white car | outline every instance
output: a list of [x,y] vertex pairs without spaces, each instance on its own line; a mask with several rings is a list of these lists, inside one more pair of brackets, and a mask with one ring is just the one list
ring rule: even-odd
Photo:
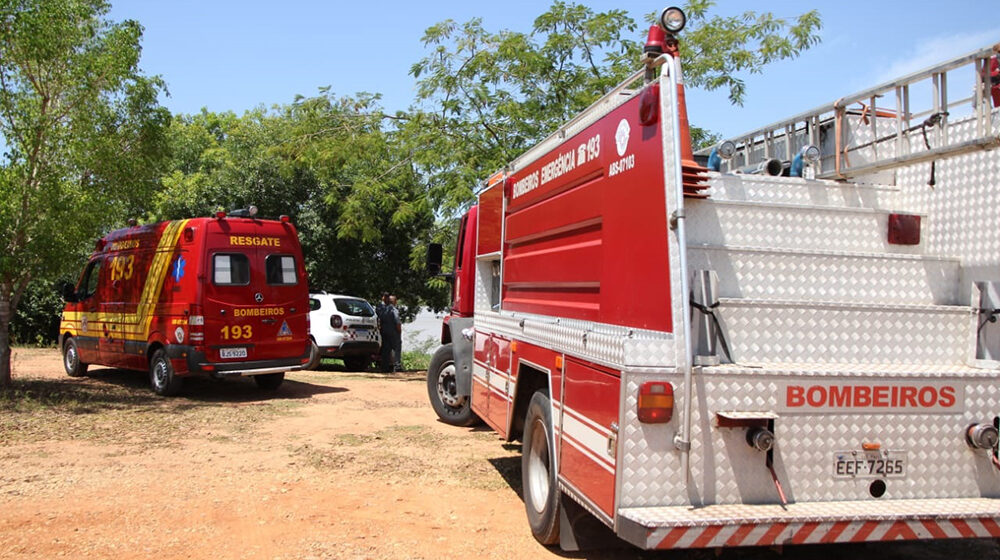
[[322,292],[310,294],[310,336],[312,344],[312,357],[306,369],[314,369],[319,365],[321,358],[341,358],[349,371],[364,371],[378,355],[381,341],[375,310],[366,300],[356,297]]

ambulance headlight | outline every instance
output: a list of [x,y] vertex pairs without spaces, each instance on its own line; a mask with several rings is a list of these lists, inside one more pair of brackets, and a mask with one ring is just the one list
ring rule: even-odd
[[668,7],[663,10],[658,18],[658,22],[663,29],[670,33],[678,33],[683,29],[686,23],[686,17],[683,11],[677,7]]

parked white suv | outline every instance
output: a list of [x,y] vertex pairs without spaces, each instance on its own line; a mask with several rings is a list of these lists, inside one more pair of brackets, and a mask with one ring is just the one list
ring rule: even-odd
[[357,297],[320,292],[310,294],[310,336],[312,343],[312,352],[311,359],[305,369],[315,369],[319,364],[321,358],[329,357],[342,359],[348,370],[365,371],[379,352],[381,342],[375,310],[366,300]]

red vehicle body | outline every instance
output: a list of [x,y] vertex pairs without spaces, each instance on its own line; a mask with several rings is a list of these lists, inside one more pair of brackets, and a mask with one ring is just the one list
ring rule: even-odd
[[[428,370],[428,396],[441,421],[459,426],[483,421],[506,440],[522,440],[522,488],[529,525],[537,541],[573,550],[603,532],[648,549],[699,548],[928,539],[1000,537],[1000,395],[994,395],[1000,360],[973,361],[982,314],[997,314],[996,305],[971,306],[957,290],[960,261],[927,252],[915,236],[893,234],[902,222],[920,224],[908,199],[878,198],[868,185],[791,174],[795,151],[808,152],[806,131],[828,150],[817,170],[829,173],[842,147],[819,133],[837,128],[846,135],[850,115],[778,127],[784,143],[778,150],[773,134],[743,140],[743,162],[735,173],[700,168],[691,152],[675,37],[653,28],[642,69],[488,180],[460,225],[455,255],[452,311]],[[962,236],[940,242],[937,250],[979,246],[983,236],[956,225]],[[878,170],[917,165],[930,156],[919,152],[906,162],[879,162]],[[440,270],[440,246],[428,252],[428,269]],[[965,172],[951,175],[952,186],[971,185]],[[1000,294],[1000,280],[990,276],[981,284]],[[752,151],[775,165],[749,165]],[[928,184],[921,175],[917,202]],[[979,207],[973,195],[961,203]]]
[[117,230],[100,239],[74,290],[68,293],[60,327],[60,342],[67,374],[83,376],[89,363],[150,372],[151,384],[157,394],[176,394],[184,377],[192,375],[251,375],[262,388],[273,389],[282,383],[284,372],[301,368],[308,360],[308,290],[297,230],[285,217],[280,222],[233,215],[172,221]]

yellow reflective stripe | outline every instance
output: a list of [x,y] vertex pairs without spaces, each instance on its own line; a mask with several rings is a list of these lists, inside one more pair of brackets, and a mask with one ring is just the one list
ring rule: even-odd
[[149,337],[150,325],[153,317],[152,313],[159,300],[164,280],[169,269],[173,254],[173,250],[188,220],[181,220],[169,222],[161,237],[152,263],[147,274],[146,281],[138,304],[137,315],[125,314],[125,324],[126,337],[135,340],[144,340]]

